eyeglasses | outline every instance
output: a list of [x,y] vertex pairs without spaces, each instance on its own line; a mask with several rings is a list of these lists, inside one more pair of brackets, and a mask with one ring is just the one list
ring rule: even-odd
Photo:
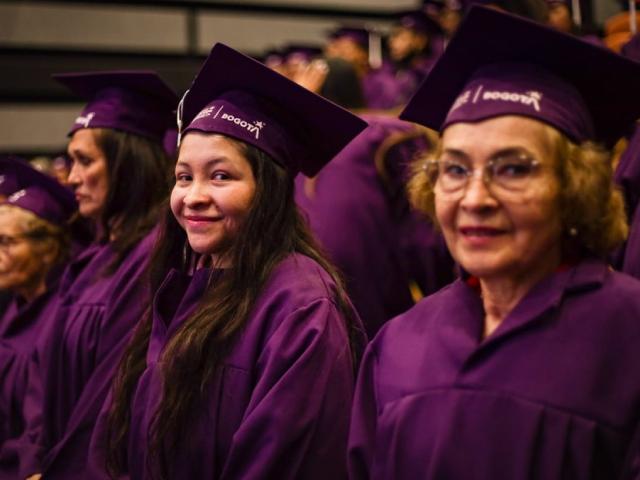
[[526,190],[541,165],[540,162],[523,153],[515,152],[498,156],[488,161],[482,169],[472,169],[468,163],[461,160],[436,160],[427,162],[424,167],[432,187],[438,185],[442,192],[447,194],[460,192],[466,188],[471,178],[476,175],[478,170],[481,172],[483,182],[488,188],[492,185],[506,191],[515,192]]
[[9,235],[4,235],[0,234],[0,249],[8,249],[14,245],[18,244],[22,241],[41,237],[35,232],[28,232],[22,234],[13,236]]

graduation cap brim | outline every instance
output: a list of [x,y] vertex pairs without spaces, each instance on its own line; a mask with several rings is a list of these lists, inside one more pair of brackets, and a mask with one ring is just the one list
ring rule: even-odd
[[257,61],[238,52],[223,44],[217,43],[212,49],[201,70],[197,75],[183,101],[182,108],[182,129],[186,128],[204,107],[224,93],[239,90],[268,101],[287,118],[289,123],[283,125],[285,129],[296,130],[299,144],[303,145],[310,158],[299,159],[302,171],[309,176],[313,176],[353,138],[367,126],[366,122],[346,110],[273,71]]
[[161,100],[166,106],[175,109],[178,99],[174,92],[154,71],[146,70],[119,70],[117,71],[105,71],[79,72],[55,74],[51,76],[65,86],[73,93],[83,99],[90,100],[99,92],[107,88],[119,88],[146,96],[150,96]]
[[507,62],[523,62],[541,66],[574,86],[582,96],[592,117],[596,133],[596,139],[610,145],[618,139],[640,115],[640,97],[636,93],[640,80],[640,64],[622,57],[608,50],[521,17],[480,6],[473,6],[463,20],[458,30],[445,51],[399,117],[440,131],[449,110],[471,76],[477,69],[485,65]]

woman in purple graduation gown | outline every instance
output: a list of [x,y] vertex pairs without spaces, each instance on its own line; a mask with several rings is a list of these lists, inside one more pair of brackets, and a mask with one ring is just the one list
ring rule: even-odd
[[40,473],[45,478],[90,478],[85,469],[89,441],[95,420],[107,394],[115,367],[130,336],[149,302],[144,275],[156,233],[154,229],[160,208],[169,193],[171,163],[162,146],[164,135],[171,122],[177,97],[153,72],[104,72],[60,75],[57,80],[89,101],[71,129],[68,150],[72,163],[69,179],[79,205],[79,214],[95,225],[95,241],[70,263],[62,277],[58,297],[47,334],[37,346],[37,355],[29,381],[29,393],[24,406],[27,428],[21,438],[3,447],[0,477],[21,478]]
[[[640,362],[640,282],[626,275],[611,271],[603,258],[624,239],[626,228],[621,194],[613,186],[610,156],[596,141],[610,145],[640,113],[640,98],[622,98],[640,82],[640,65],[539,24],[477,6],[471,10],[445,53],[400,117],[442,130],[441,142],[434,157],[422,161],[411,182],[412,197],[419,207],[433,214],[443,232],[450,251],[466,273],[461,278],[387,324],[367,348],[358,379],[349,440],[349,471],[353,479],[608,479],[636,477],[640,463],[640,377],[633,371]],[[611,87],[602,78],[611,75],[623,83]]]
[[61,185],[54,179],[30,167],[27,163],[15,158],[2,158],[0,162],[0,192],[6,193],[6,200],[0,202],[0,288],[13,293],[8,308],[0,318],[0,433],[0,445],[7,439],[20,435],[24,426],[21,407],[24,398],[29,360],[36,341],[48,322],[49,312],[54,299],[61,273],[68,259],[71,248],[70,221],[77,208],[73,193]]
[[298,171],[313,175],[367,125],[362,120],[224,45],[216,44],[179,107],[182,131],[171,204],[152,263],[153,306],[134,336],[119,366],[111,402],[93,440],[92,454],[97,470],[105,470],[101,451],[107,450],[106,467],[113,477],[125,474],[133,478],[244,478],[345,478],[347,433],[361,326],[333,269],[321,255],[295,206],[293,178]]

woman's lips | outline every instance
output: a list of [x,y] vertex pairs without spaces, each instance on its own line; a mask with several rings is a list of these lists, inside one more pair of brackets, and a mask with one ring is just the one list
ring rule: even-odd
[[209,216],[194,215],[184,216],[186,223],[189,228],[193,228],[204,227],[209,225],[221,219],[221,217]]
[[458,228],[462,234],[466,236],[471,236],[490,237],[499,235],[504,233],[504,230],[491,227],[484,227],[467,226],[463,227]]
[[481,248],[488,247],[498,238],[505,233],[505,230],[489,227],[466,226],[459,228],[459,232],[460,232],[464,241],[468,246]]

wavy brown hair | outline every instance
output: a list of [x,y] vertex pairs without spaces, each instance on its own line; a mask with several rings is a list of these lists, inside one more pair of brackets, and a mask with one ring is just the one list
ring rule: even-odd
[[134,246],[157,224],[160,213],[160,206],[167,197],[171,187],[173,163],[159,142],[132,133],[111,129],[94,129],[94,138],[97,145],[102,151],[106,160],[109,184],[105,206],[99,220],[101,236],[97,240],[105,243],[109,241],[117,256],[106,268],[105,273],[113,273]]
[[[616,248],[624,242],[628,233],[623,196],[618,187],[614,184],[611,153],[595,143],[589,142],[577,145],[553,127],[544,125],[553,144],[554,156],[556,160],[555,171],[559,181],[558,207],[560,212],[564,235],[563,240],[563,253],[572,256],[595,256],[604,259]],[[420,211],[426,214],[438,225],[435,213],[435,196],[424,167],[426,161],[438,158],[442,152],[442,144],[440,141],[433,154],[415,161],[412,168],[412,175],[407,187],[411,203]]]
[[[170,467],[167,453],[176,447],[189,427],[190,412],[203,396],[210,381],[234,345],[261,290],[276,265],[290,254],[297,252],[312,258],[328,272],[335,282],[335,301],[345,318],[353,353],[360,350],[360,332],[353,317],[340,277],[316,244],[294,202],[294,184],[292,176],[259,149],[231,139],[250,163],[256,182],[256,190],[249,213],[228,253],[233,265],[221,278],[209,285],[196,310],[168,342],[161,356],[162,398],[152,420],[148,434],[149,450],[148,467],[151,474],[166,478]],[[140,376],[146,367],[146,356],[152,320],[148,310],[120,362],[115,378],[107,439],[107,470],[114,478],[125,469],[132,396]],[[170,268],[189,273],[199,257],[189,247],[185,233],[167,207],[164,215],[162,231],[151,261],[151,291],[157,291]],[[155,473],[151,467],[152,462],[159,466]]]

